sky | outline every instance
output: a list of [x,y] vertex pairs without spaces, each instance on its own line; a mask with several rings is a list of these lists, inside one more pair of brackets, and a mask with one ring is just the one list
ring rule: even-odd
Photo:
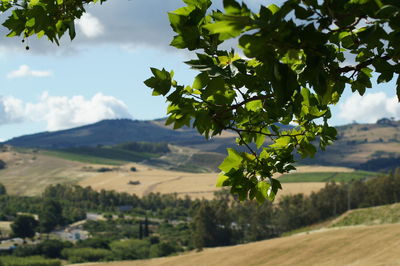
[[[7,31],[0,27],[0,81],[1,85],[0,96],[0,140],[6,140],[13,137],[39,132],[60,130],[96,122],[105,119],[127,118],[145,120],[165,117],[167,105],[163,97],[151,95],[151,90],[142,83],[151,76],[150,67],[163,68],[175,71],[175,79],[182,84],[191,84],[196,73],[182,62],[192,59],[195,54],[170,47],[169,44],[174,34],[169,25],[167,13],[185,5],[179,0],[109,0],[103,4],[89,5],[87,12],[77,23],[77,37],[71,42],[66,35],[59,46],[50,42],[44,37],[39,40],[34,36],[29,38],[27,42],[22,43],[20,38],[6,38]],[[362,123],[374,123],[378,119],[384,117],[393,117],[400,120],[400,105],[395,96],[395,84],[393,83],[375,85],[363,97],[346,90],[340,102],[332,108],[333,114],[332,125],[350,124],[354,121]],[[264,0],[250,0],[246,2],[252,8],[257,8]],[[215,6],[219,7],[221,1],[217,0]],[[29,44],[29,50],[24,49]]]

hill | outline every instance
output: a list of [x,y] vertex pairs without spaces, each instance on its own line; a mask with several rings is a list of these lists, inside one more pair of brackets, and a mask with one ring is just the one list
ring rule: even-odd
[[[125,142],[162,142],[192,148],[206,153],[210,152],[224,154],[226,153],[226,148],[235,145],[235,135],[230,132],[226,132],[207,141],[193,129],[187,127],[177,130],[173,130],[169,127],[164,125],[164,120],[142,121],[121,119],[119,120],[104,120],[97,123],[71,129],[52,132],[46,132],[14,138],[3,143],[19,147],[34,147],[44,149],[67,149],[81,147],[95,147],[99,145],[113,145]],[[338,127],[338,139],[333,145],[329,146],[325,152],[319,151],[314,158],[302,160],[301,164],[342,166],[369,171],[386,171],[400,166],[400,121],[394,121],[387,119],[382,119],[374,124],[354,124]],[[207,154],[186,163],[195,167],[199,163],[204,165],[208,157]],[[214,167],[220,163],[223,157],[222,155],[217,159],[208,160],[214,163]],[[161,163],[154,159],[151,163],[155,164]],[[185,170],[181,168],[177,170]]]
[[397,204],[386,205],[375,207],[366,208],[351,210],[340,216],[331,223],[329,227],[351,226],[360,225],[372,225],[394,223],[400,223],[400,203],[395,203]]
[[400,234],[400,224],[391,224],[387,225],[367,226],[352,227],[313,232],[306,234],[302,234],[268,240],[241,245],[228,247],[222,247],[206,249],[201,252],[192,252],[184,255],[146,260],[121,262],[103,263],[88,263],[79,265],[92,266],[166,266],[197,265],[214,266],[271,265],[296,265],[300,266],[321,265],[329,266],[344,265],[396,265],[400,260],[400,254],[398,251],[398,237]]
[[302,161],[302,163],[310,164],[343,166],[370,171],[386,171],[400,166],[400,121],[393,121],[386,119],[382,119],[374,124],[353,124],[337,127],[338,133],[337,141],[332,145],[327,148],[325,152],[320,152],[313,158]]
[[[25,147],[47,149],[61,149],[87,146],[92,147],[100,145],[114,145],[126,142],[154,142],[158,143],[162,142],[185,146],[196,146],[200,145],[205,151],[226,150],[218,146],[222,145],[224,147],[229,143],[233,143],[233,135],[224,136],[207,141],[193,129],[187,127],[179,130],[174,130],[169,127],[163,125],[162,120],[144,121],[125,119],[117,119],[115,120],[105,120],[92,124],[70,129],[51,132],[45,132],[17,137],[11,139],[2,143],[17,147]],[[229,141],[224,140],[229,139]]]

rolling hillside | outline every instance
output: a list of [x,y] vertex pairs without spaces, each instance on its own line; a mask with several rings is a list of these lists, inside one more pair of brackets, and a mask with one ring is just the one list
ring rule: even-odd
[[[95,147],[99,145],[113,145],[131,141],[163,142],[194,149],[206,153],[211,152],[225,154],[226,148],[234,145],[235,134],[226,132],[207,141],[193,129],[187,127],[179,130],[173,130],[169,127],[163,125],[164,120],[144,121],[137,121],[126,119],[119,120],[105,120],[94,124],[66,130],[41,133],[14,138],[3,143],[19,147],[34,147],[44,149],[70,149],[84,146],[89,147]],[[354,124],[338,127],[338,140],[324,152],[318,152],[315,158],[302,160],[302,164],[342,166],[370,171],[385,171],[400,166],[400,121],[392,121],[388,119],[382,119],[376,124]],[[216,168],[223,158],[222,156],[212,160],[213,166],[209,167],[209,162],[204,161],[209,157],[206,155],[185,164],[195,166],[202,163],[201,167]],[[163,164],[155,160],[149,160],[153,164]],[[176,170],[185,170],[180,167]]]
[[351,210],[347,212],[331,222],[330,227],[352,226],[359,225],[375,225],[379,224],[400,223],[400,202],[395,204],[385,205],[382,206],[366,208]]
[[[6,168],[0,171],[0,182],[6,186],[8,193],[20,195],[39,195],[49,184],[66,183],[79,184],[83,186],[90,186],[97,190],[105,189],[123,192],[134,193],[140,196],[151,192],[170,193],[177,193],[181,196],[189,195],[194,198],[202,198],[211,199],[218,188],[214,187],[218,176],[217,172],[199,173],[187,172],[165,168],[146,165],[146,164],[104,159],[99,157],[81,157],[75,154],[69,154],[58,151],[52,151],[48,152],[35,149],[19,149],[9,148],[0,152],[0,160],[6,161]],[[176,169],[187,164],[185,163],[199,161],[197,157],[215,158],[206,153],[200,153],[196,150],[188,148],[175,146],[169,146],[172,151],[156,159],[168,166],[175,165]],[[284,189],[279,193],[279,197],[290,194],[303,193],[308,194],[325,186],[322,180],[315,182],[300,182],[303,180],[297,180],[298,182],[284,184]],[[352,173],[353,169],[341,167],[307,166],[300,166],[296,173],[300,174],[317,172],[328,173]],[[134,186],[129,181],[140,182]],[[92,163],[91,159],[96,160],[96,164]],[[97,164],[101,162],[108,164]],[[133,166],[136,170],[132,171]]]
[[325,152],[318,152],[315,158],[304,160],[302,163],[325,165],[337,165],[371,171],[385,171],[396,167],[400,167],[400,121],[382,120],[378,123],[374,124],[354,124],[337,127],[338,133],[338,138],[336,142],[327,148]]
[[192,252],[182,255],[146,260],[104,263],[87,263],[78,265],[93,266],[183,266],[189,265],[209,266],[276,265],[317,266],[357,265],[362,266],[375,265],[398,265],[400,261],[400,254],[398,250],[400,233],[400,224],[386,224],[388,225],[365,226],[352,227],[311,232],[306,234],[301,234],[241,245],[228,247],[222,247],[206,249],[201,252]]
[[[87,126],[62,131],[41,133],[12,139],[8,143],[19,147],[4,146],[0,154],[0,159],[7,163],[6,169],[0,171],[0,182],[5,184],[10,193],[26,195],[39,195],[46,185],[58,183],[73,183],[90,186],[96,189],[111,189],[142,195],[150,192],[175,193],[200,198],[213,198],[219,163],[223,160],[225,155],[216,151],[233,143],[234,134],[227,132],[209,141],[205,140],[192,129],[187,128],[174,131],[163,125],[161,120],[151,121],[135,121],[124,119],[120,120],[106,120]],[[375,171],[386,170],[386,168],[400,166],[400,123],[388,120],[383,123],[364,125],[351,125],[339,127],[339,140],[325,152],[319,152],[314,159],[302,161],[311,165],[303,165],[297,172],[280,177],[285,186],[280,195],[300,193],[308,193],[319,190],[328,181],[344,181],[375,176]],[[140,142],[151,150],[134,150],[123,146],[131,140],[148,141],[148,144]],[[129,181],[140,181],[140,186],[129,185]],[[129,171],[132,165],[140,170],[136,172]],[[155,147],[163,147],[163,151],[152,150]],[[103,172],[98,169],[103,167],[109,169]],[[41,147],[43,148],[26,148],[26,146]],[[169,141],[180,145],[168,144]],[[138,142],[130,142],[132,146]]]

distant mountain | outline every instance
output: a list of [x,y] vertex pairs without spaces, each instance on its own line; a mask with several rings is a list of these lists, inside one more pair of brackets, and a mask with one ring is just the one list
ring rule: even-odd
[[46,132],[22,136],[11,139],[3,143],[18,147],[31,147],[49,149],[55,149],[76,147],[85,146],[110,145],[126,142],[138,141],[153,142],[164,142],[173,143],[190,142],[195,143],[200,142],[204,142],[204,138],[195,132],[194,130],[176,131],[162,125],[156,121],[144,121],[125,119],[118,119],[116,120],[105,120],[92,124],[70,129],[51,132]]

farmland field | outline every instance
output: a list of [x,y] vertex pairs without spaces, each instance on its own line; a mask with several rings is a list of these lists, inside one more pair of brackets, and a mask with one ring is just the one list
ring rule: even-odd
[[[130,163],[104,158],[92,157],[98,163],[102,162],[106,165],[78,162],[80,154],[70,154],[58,151],[44,152],[25,149],[20,151],[9,151],[0,153],[0,159],[7,163],[7,168],[0,171],[0,182],[6,186],[8,193],[22,195],[39,195],[49,184],[63,183],[78,184],[84,186],[90,186],[97,190],[105,189],[123,192],[134,193],[140,196],[153,192],[168,193],[176,193],[180,196],[187,195],[194,198],[201,198],[212,199],[215,191],[219,190],[215,185],[218,173],[214,172],[204,173],[194,173],[166,170],[162,168],[135,163]],[[313,176],[316,172],[330,176],[333,172],[343,174],[351,174],[356,173],[352,168],[324,166],[298,166],[295,173],[282,177],[281,182],[293,175],[304,175],[299,179],[295,179],[296,183],[287,183],[283,185],[283,190],[279,191],[279,196],[300,193],[308,194],[313,191],[317,191],[324,186],[321,178],[309,180],[302,177]],[[172,147],[173,151],[165,161],[170,160],[171,164],[181,161],[190,160],[198,160],[206,156],[206,152],[200,157],[194,157],[194,151],[187,148],[181,149]],[[82,154],[86,161],[90,156]],[[131,167],[135,167],[138,171],[130,171]],[[64,158],[59,158],[63,155],[69,155]],[[108,170],[102,173],[101,169]]]

